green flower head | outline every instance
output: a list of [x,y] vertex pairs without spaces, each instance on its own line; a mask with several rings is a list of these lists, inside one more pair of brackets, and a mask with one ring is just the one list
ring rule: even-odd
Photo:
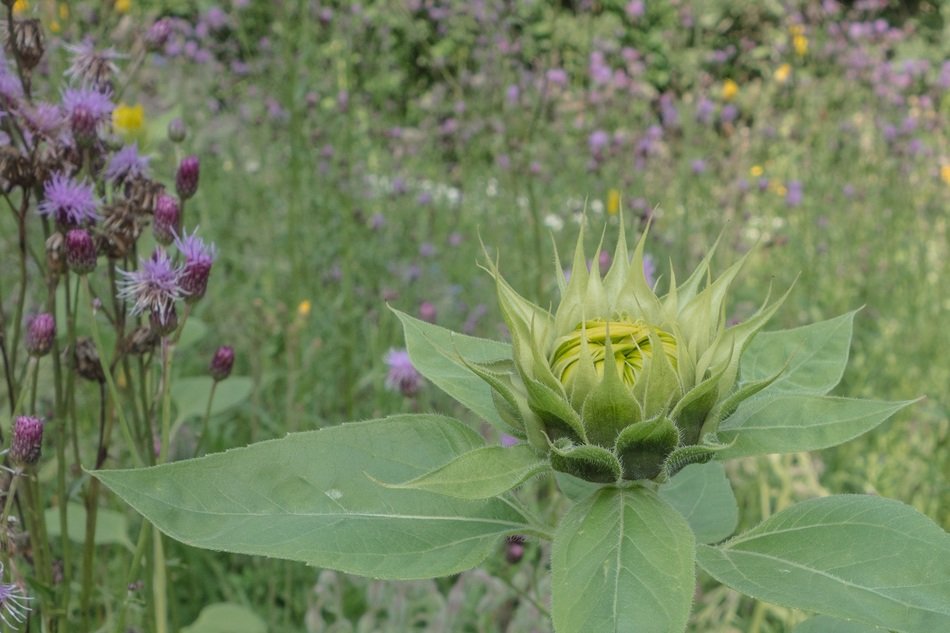
[[611,482],[623,479],[664,479],[689,463],[708,460],[722,445],[715,442],[716,426],[744,400],[769,383],[736,386],[741,353],[785,298],[770,302],[767,297],[760,309],[746,321],[727,328],[724,307],[729,288],[748,255],[713,280],[709,267],[715,246],[686,281],[678,284],[672,272],[668,292],[659,297],[647,282],[643,269],[645,231],[630,259],[622,226],[611,267],[603,278],[595,265],[588,270],[582,230],[578,240],[569,278],[561,273],[560,260],[556,260],[561,300],[553,314],[521,297],[505,280],[494,263],[488,269],[495,279],[501,311],[512,336],[513,366],[510,372],[499,372],[497,367],[472,367],[493,389],[496,406],[503,418],[538,450],[549,455],[554,468],[592,481]]

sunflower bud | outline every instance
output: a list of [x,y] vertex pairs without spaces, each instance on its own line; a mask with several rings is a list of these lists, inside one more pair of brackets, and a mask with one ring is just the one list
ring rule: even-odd
[[684,282],[677,284],[671,271],[670,291],[658,297],[644,272],[645,233],[630,259],[622,228],[610,268],[603,277],[597,265],[588,268],[581,231],[569,279],[558,273],[561,301],[553,313],[525,300],[502,277],[494,264],[488,268],[495,279],[501,311],[512,337],[514,371],[502,377],[496,369],[472,367],[493,389],[499,412],[539,451],[548,454],[554,468],[594,482],[646,479],[664,480],[689,463],[705,461],[724,446],[714,440],[723,409],[757,392],[748,386],[736,388],[741,353],[783,301],[765,302],[758,312],[745,322],[727,328],[724,306],[728,288],[742,267],[745,257],[713,281],[708,269],[715,247]]

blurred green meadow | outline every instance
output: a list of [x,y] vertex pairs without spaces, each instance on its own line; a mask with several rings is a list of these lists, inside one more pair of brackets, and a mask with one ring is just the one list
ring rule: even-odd
[[[300,431],[405,411],[444,411],[494,433],[429,383],[410,396],[387,384],[387,352],[403,347],[401,328],[388,305],[447,328],[489,338],[506,337],[489,275],[479,267],[490,257],[523,295],[544,305],[556,299],[555,247],[563,262],[582,222],[588,227],[590,253],[604,230],[604,250],[611,252],[619,221],[638,234],[649,224],[648,246],[659,289],[691,270],[718,239],[717,271],[753,248],[728,317],[741,321],[767,292],[794,291],[767,329],[793,327],[858,309],[851,362],[836,395],[901,400],[925,397],[869,434],[835,449],[729,463],[746,527],[798,500],[831,493],[871,493],[900,499],[950,529],[950,327],[950,7],[939,2],[688,0],[522,2],[413,0],[349,2],[178,1],[24,4],[48,28],[50,99],[69,56],[62,43],[89,39],[122,52],[137,51],[156,19],[170,20],[170,34],[154,52],[119,59],[123,104],[143,106],[144,119],[127,124],[157,165],[173,169],[183,150],[166,139],[168,123],[179,117],[187,129],[186,151],[201,158],[200,186],[187,211],[218,252],[207,296],[196,308],[196,340],[177,360],[180,376],[202,376],[215,346],[226,342],[236,350],[232,406],[219,406],[203,448],[211,452]],[[506,543],[479,570],[432,582],[382,583],[279,561],[221,554],[166,542],[173,630],[194,623],[205,605],[227,601],[250,609],[273,631],[340,632],[349,631],[547,631],[546,547],[529,541],[519,562],[510,562]],[[790,632],[806,615],[742,598],[701,575],[690,631]],[[179,414],[178,455],[190,457],[206,396],[177,394],[176,405],[197,415]],[[0,220],[2,249],[15,249],[14,227],[5,213]],[[123,578],[104,557],[103,584],[119,587]],[[137,526],[140,519],[109,497],[103,503]],[[547,488],[531,484],[521,494],[545,494]]]

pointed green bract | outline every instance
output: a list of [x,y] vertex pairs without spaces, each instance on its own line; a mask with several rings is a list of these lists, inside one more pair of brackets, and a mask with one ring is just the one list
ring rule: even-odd
[[563,519],[556,532],[552,549],[552,614],[556,633],[624,633],[630,631],[641,633],[680,633],[686,626],[694,591],[694,537],[685,519],[655,493],[642,487],[622,488],[607,487],[601,489],[572,508]]
[[596,445],[585,445],[575,446],[563,440],[552,445],[550,456],[551,464],[554,469],[590,481],[600,483],[612,483],[620,480],[622,473],[621,464],[613,452]]
[[864,495],[841,495],[805,501],[782,511],[752,529],[717,547],[699,545],[696,556],[701,567],[718,581],[761,600],[908,633],[932,633],[950,629],[950,536],[923,514],[897,501]]
[[289,559],[367,576],[398,579],[427,578],[455,573],[478,565],[506,534],[533,532],[529,520],[502,499],[470,501],[419,490],[391,490],[376,481],[409,481],[485,444],[480,436],[456,420],[434,415],[404,415],[301,433],[198,459],[142,469],[98,471],[93,475],[168,535],[187,544],[217,550]]
[[665,417],[659,417],[626,427],[617,438],[615,450],[621,461],[625,479],[651,479],[659,475],[667,457],[676,447],[679,441],[679,433],[672,421]]

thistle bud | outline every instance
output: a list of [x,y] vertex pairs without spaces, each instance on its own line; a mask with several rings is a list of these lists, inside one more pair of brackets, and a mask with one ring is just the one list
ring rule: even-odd
[[66,261],[70,270],[79,275],[87,274],[95,270],[97,261],[97,251],[91,235],[84,229],[71,229],[66,235],[65,241]]
[[209,367],[209,372],[213,379],[217,382],[224,380],[230,375],[234,361],[234,349],[230,346],[221,346],[216,350]]
[[41,25],[39,19],[26,19],[13,21],[13,34],[12,45],[25,69],[33,69],[40,61],[45,50],[45,43]]
[[183,159],[179,165],[176,175],[176,189],[179,196],[182,200],[186,200],[192,197],[197,190],[199,181],[200,163],[197,156],[192,155]]
[[172,23],[170,19],[166,18],[161,18],[153,23],[149,28],[145,36],[145,42],[148,49],[153,52],[160,51],[166,44],[172,32]]
[[157,242],[163,245],[168,245],[173,242],[179,230],[181,210],[178,201],[172,196],[165,194],[158,195],[155,205],[153,229],[154,236]]
[[182,143],[187,137],[187,130],[185,125],[181,118],[174,118],[169,124],[167,130],[167,135],[169,140],[174,143]]
[[168,336],[173,333],[178,327],[177,309],[173,303],[164,309],[154,308],[149,312],[149,323],[152,331],[159,336]]
[[93,341],[86,337],[78,337],[73,352],[73,367],[80,376],[85,379],[91,381],[101,383],[105,383],[105,375],[97,352]]
[[523,537],[518,535],[514,535],[506,538],[506,544],[505,557],[508,563],[512,564],[516,564],[522,560],[525,550]]
[[180,281],[181,288],[184,293],[186,302],[195,303],[203,297],[206,291],[209,278],[216,252],[214,245],[206,245],[196,232],[181,239],[176,239],[176,246],[184,257]]
[[35,357],[42,357],[49,353],[52,347],[56,333],[55,320],[52,314],[46,313],[39,313],[32,317],[28,322],[25,340],[26,347],[29,354]]
[[59,275],[66,271],[65,248],[65,238],[61,232],[54,232],[47,240],[45,245],[47,268],[50,273],[54,275]]
[[8,456],[14,464],[30,466],[37,463],[41,455],[44,422],[40,419],[32,416],[16,416],[12,426],[12,438]]

